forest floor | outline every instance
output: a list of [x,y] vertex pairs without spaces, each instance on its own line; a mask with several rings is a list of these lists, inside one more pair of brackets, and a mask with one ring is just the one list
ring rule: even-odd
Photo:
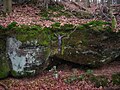
[[[74,65],[70,63],[65,63],[67,64],[63,64],[59,65],[57,69],[58,73],[58,78],[56,78],[54,77],[54,73],[53,71],[49,71],[47,70],[40,74],[34,77],[29,78],[25,78],[17,79],[10,77],[0,81],[1,82],[9,88],[8,90],[120,90],[120,87],[115,85],[109,84],[109,85],[105,87],[99,86],[101,87],[96,87],[94,84],[87,80],[88,81],[84,80],[80,81],[81,80],[76,80],[70,83],[66,83],[65,80],[66,79],[72,76],[79,75],[86,73],[86,71],[82,69],[81,69],[80,65],[79,67],[74,64]],[[97,76],[100,75],[104,75],[108,77],[110,80],[110,78],[112,74],[120,72],[120,61],[116,61],[112,63],[111,63],[100,68],[95,69],[91,69],[93,70],[93,74]],[[0,90],[5,90],[1,88],[3,87],[0,87]]]
[[[63,15],[58,16],[60,17],[54,17],[56,16],[50,17],[48,20],[49,15],[46,19],[45,17],[43,18],[40,12],[41,12],[40,9],[34,6],[34,7],[30,5],[21,5],[23,6],[14,5],[13,8],[13,12],[8,15],[5,15],[5,17],[3,17],[3,13],[0,17],[0,24],[4,26],[6,26],[12,22],[14,21],[18,23],[19,24],[34,25],[34,24],[48,27],[55,22],[60,22],[62,24],[68,23],[73,24],[81,24],[86,23],[93,20],[95,19],[80,19],[76,17],[72,16],[71,17],[67,17]],[[58,12],[53,12],[54,15],[58,14],[56,13]]]
[[[86,71],[77,66],[77,67],[71,64],[62,64],[57,67],[58,76],[60,77],[56,78],[53,76],[54,72],[50,71],[47,70],[40,74],[35,77],[27,78],[17,79],[10,77],[0,81],[2,83],[7,87],[8,87],[8,90],[120,90],[120,87],[118,86],[114,86],[110,84],[106,87],[103,87],[101,86],[97,88],[94,84],[88,81],[83,80],[81,81],[77,80],[69,84],[64,81],[67,78],[72,75],[80,75],[84,73],[86,73]],[[6,26],[10,23],[14,21],[18,23],[19,24],[33,25],[35,24],[44,26],[48,27],[55,22],[61,22],[61,24],[69,23],[72,24],[82,24],[96,19],[81,19],[74,17],[69,17],[69,18],[64,16],[56,17],[52,17],[49,19],[43,19],[39,12],[41,11],[38,8],[25,5],[22,6],[13,6],[13,12],[8,15],[4,16],[6,17],[0,16],[0,24],[4,26]],[[108,77],[110,80],[111,75],[115,73],[119,73],[120,71],[120,61],[116,61],[108,65],[106,65],[100,68],[94,69],[93,70],[93,74],[96,75],[104,75]],[[1,87],[3,86],[0,86],[0,90],[5,90]]]

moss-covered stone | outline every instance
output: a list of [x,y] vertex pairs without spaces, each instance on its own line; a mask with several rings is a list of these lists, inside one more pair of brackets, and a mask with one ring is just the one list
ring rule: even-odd
[[64,40],[64,47],[62,47],[62,48],[64,52],[61,54],[56,54],[57,56],[58,57],[64,60],[70,61],[76,63],[82,64],[85,65],[89,65],[93,67],[99,66],[107,63],[110,62],[120,55],[120,52],[118,44],[119,46],[120,44],[120,39],[117,38],[120,38],[118,34],[114,32],[102,31],[98,31],[100,30],[96,31],[91,29],[87,30],[87,29],[85,30],[77,30],[73,32],[72,33],[69,37],[67,36],[62,39],[63,42]]
[[9,73],[10,69],[10,64],[7,57],[6,52],[6,44],[5,37],[4,36],[0,36],[0,79],[7,77]]
[[5,78],[9,75],[10,69],[10,65],[8,59],[7,59],[5,54],[4,54],[0,56],[0,79]]
[[[5,33],[6,36],[11,36],[7,39],[10,39],[6,42],[12,45],[8,45],[10,50],[8,50],[9,52],[9,56],[12,61],[13,58],[12,64],[13,66],[16,62],[17,64],[15,64],[19,66],[22,65],[27,67],[20,69],[16,66],[11,73],[14,76],[19,76],[23,71],[26,76],[26,71],[24,70],[27,70],[27,75],[30,70],[38,70],[36,71],[42,70],[48,66],[49,62],[49,57],[54,56],[58,58],[76,63],[85,65],[89,65],[93,67],[99,66],[107,63],[120,56],[120,49],[119,51],[120,45],[120,34],[118,33],[110,32],[107,30],[111,27],[109,27],[109,23],[100,21],[93,21],[91,22],[86,24],[75,26],[70,24],[66,24],[62,27],[60,23],[56,23],[52,25],[48,28],[49,27],[43,27],[35,25],[31,26],[23,25],[17,25],[15,22],[9,25],[8,26],[8,27],[3,29],[3,26],[0,31],[1,32],[3,33],[1,35]],[[6,47],[6,46],[0,43],[0,50],[4,52]],[[31,60],[29,69],[26,63],[26,58],[31,58],[28,60]],[[18,61],[23,60],[24,65],[20,62]],[[37,61],[41,64],[37,66]],[[3,40],[1,42],[5,44]],[[18,73],[19,70],[21,73]],[[16,61],[15,63],[14,60]]]

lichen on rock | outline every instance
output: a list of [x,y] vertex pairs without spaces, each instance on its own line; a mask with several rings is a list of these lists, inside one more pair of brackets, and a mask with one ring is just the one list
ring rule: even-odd
[[[10,59],[12,63],[12,70],[11,74],[15,77],[31,76],[35,76],[34,75],[39,73],[41,71],[45,69],[45,67],[47,67],[47,63],[50,55],[50,52],[48,48],[43,46],[36,46],[31,43],[24,44],[20,41],[18,40],[14,37],[11,37],[7,39],[7,51]],[[46,66],[44,66],[45,64]]]

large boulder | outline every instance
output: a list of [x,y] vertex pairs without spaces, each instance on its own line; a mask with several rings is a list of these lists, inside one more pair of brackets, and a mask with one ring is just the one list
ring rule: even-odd
[[12,66],[11,75],[15,77],[22,77],[29,76],[33,76],[37,74],[46,68],[48,64],[48,60],[50,53],[49,49],[48,47],[40,46],[35,45],[35,42],[37,45],[37,40],[33,41],[33,40],[31,41],[29,40],[25,42],[24,43],[18,40],[14,37],[9,37],[7,40],[7,52],[9,57],[12,64]]
[[72,62],[79,64],[93,66],[91,67],[96,67],[102,65],[103,65],[110,62],[114,60],[119,56],[120,56],[120,33],[111,32],[107,31],[98,31],[87,29],[89,30],[85,29],[87,30],[77,30],[72,33],[69,37],[66,37],[62,38],[61,53],[56,54],[56,58],[57,57],[64,60]]
[[[96,21],[91,23],[83,25],[77,26],[78,27],[71,25],[67,24],[63,26],[60,26],[60,23],[56,23],[50,27],[49,28],[45,28],[37,26],[27,26],[23,25],[19,26],[16,26],[15,23],[10,24],[7,28],[4,28],[2,32],[7,36],[7,41],[3,39],[0,38],[0,60],[1,58],[0,65],[0,74],[5,77],[10,73],[8,72],[10,72],[12,76],[16,77],[33,76],[44,70],[50,64],[57,61],[56,57],[57,58],[75,63],[82,65],[88,65],[93,67],[97,67],[98,66],[103,65],[112,61],[119,57],[120,57],[120,33],[113,32],[111,31],[107,31],[109,30],[108,23],[106,27],[106,23]],[[7,53],[9,58],[9,62],[6,54],[6,50],[7,48]]]

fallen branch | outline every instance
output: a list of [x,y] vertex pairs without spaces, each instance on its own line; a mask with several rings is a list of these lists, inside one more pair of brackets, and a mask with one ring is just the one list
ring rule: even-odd
[[8,87],[4,84],[1,82],[0,81],[0,86],[1,86],[6,90],[8,90]]

